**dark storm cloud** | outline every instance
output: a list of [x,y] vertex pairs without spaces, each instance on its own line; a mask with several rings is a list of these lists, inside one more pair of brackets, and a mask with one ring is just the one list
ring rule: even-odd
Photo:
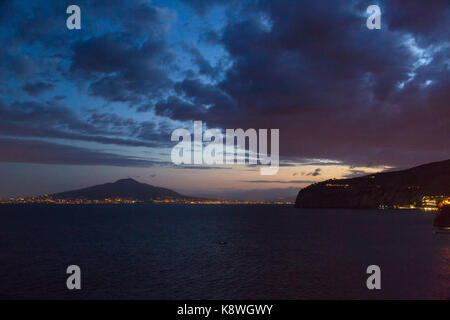
[[232,108],[233,102],[229,96],[219,88],[211,84],[207,84],[200,81],[196,79],[186,79],[181,82],[176,83],[174,87],[177,93],[181,95],[184,95],[189,98],[200,104],[214,104],[218,105],[223,104]]
[[304,175],[309,176],[319,176],[321,173],[322,169],[320,168],[316,168],[313,172],[309,172],[304,174]]
[[56,127],[88,132],[99,133],[94,127],[82,121],[75,111],[63,105],[44,103],[33,101],[25,101],[23,102],[14,102],[8,105],[0,102],[0,119],[5,126],[7,123],[14,124],[19,124],[24,127],[28,127],[49,128]]
[[139,130],[140,124],[135,120],[131,118],[125,118],[113,113],[103,113],[95,112],[97,113],[92,113],[88,120],[89,123],[96,126],[101,128],[109,133],[122,134],[130,134],[129,130],[135,132]]
[[219,88],[211,84],[207,84],[195,79],[185,79],[175,84],[174,88],[178,96],[170,96],[167,100],[157,103],[155,107],[156,114],[165,116],[175,120],[198,120],[207,119],[212,123],[220,123],[220,119],[224,117],[228,117],[231,112],[234,116],[238,116],[239,109],[232,99],[224,92]]
[[[230,56],[232,64],[219,84],[213,86],[194,79],[185,80],[175,85],[176,91],[201,109],[208,102],[212,107],[208,108],[204,120],[208,125],[230,128],[280,128],[280,154],[286,158],[302,158],[331,159],[350,164],[361,164],[407,166],[449,157],[450,113],[448,106],[450,88],[449,71],[449,21],[450,7],[447,1],[381,1],[382,30],[368,30],[366,26],[366,7],[372,3],[365,1],[279,1],[243,2],[239,10],[235,7],[220,35],[220,42]],[[203,13],[207,6],[203,4],[196,7]]]
[[[145,147],[153,147],[160,146],[166,142],[166,136],[162,136],[159,129],[145,122],[138,123],[130,119],[126,119],[114,114],[93,114],[89,119],[85,120],[79,116],[79,114],[64,105],[33,102],[16,102],[9,105],[0,103],[0,134],[6,136],[29,137],[52,138],[111,144],[124,146]],[[133,138],[123,138],[124,135]],[[153,135],[149,136],[152,131]]]
[[201,15],[203,15],[208,12],[208,10],[215,6],[220,5],[225,5],[225,4],[229,5],[236,4],[236,1],[232,0],[204,0],[206,1],[200,0],[182,0],[182,2],[183,2],[190,6],[194,9]]
[[110,33],[97,38],[91,38],[85,41],[77,42],[74,46],[73,50],[74,54],[71,69],[75,71],[78,70],[82,70],[94,73],[106,73],[119,71],[124,68],[127,68],[131,62],[129,58],[132,54],[134,48],[125,39],[121,39],[112,33]]
[[206,113],[206,109],[193,104],[189,102],[184,101],[179,98],[174,96],[170,96],[166,101],[157,103],[155,106],[155,114],[168,117],[174,120],[183,120],[200,119],[204,118]]
[[[166,123],[154,125],[151,121],[138,121],[115,114],[96,110],[99,105],[87,105],[79,111],[69,105],[74,104],[73,93],[81,94],[84,99],[86,94],[102,98],[107,102],[137,103],[148,97],[160,97],[173,84],[168,75],[174,58],[170,47],[166,42],[168,27],[173,20],[173,14],[164,8],[157,8],[144,1],[128,2],[112,0],[94,2],[81,0],[76,3],[82,9],[82,31],[68,31],[65,24],[67,3],[59,1],[44,1],[37,3],[1,2],[0,37],[3,47],[0,53],[0,80],[3,88],[8,88],[7,96],[3,96],[6,89],[0,90],[3,100],[0,104],[0,134],[9,138],[25,138],[55,139],[131,147],[160,147],[168,144],[170,137]],[[140,166],[149,162],[94,152],[80,148],[80,159],[86,155],[86,162],[73,158],[75,150],[38,141],[35,145],[40,146],[48,153],[45,161],[53,163],[82,163]],[[20,161],[36,162],[40,157],[39,148],[32,147]],[[54,98],[44,102],[40,95],[49,91]],[[22,90],[36,100],[24,101]],[[18,140],[17,148],[26,146],[24,140]],[[61,95],[61,90],[67,90],[68,95]],[[62,154],[51,157],[51,152]],[[9,90],[15,86],[19,92]],[[67,105],[61,102],[65,96]],[[90,104],[92,100],[86,99]]]
[[[172,15],[166,10],[154,7],[148,3],[142,2],[141,3],[137,2],[135,6],[131,5],[123,4],[123,0],[121,6],[126,6],[125,13],[122,22],[125,29],[131,34],[148,37],[149,36],[153,38],[159,38],[163,37],[167,30],[167,22],[173,19]],[[106,5],[109,5],[107,0]]]
[[0,162],[19,162],[28,163],[51,164],[86,165],[99,165],[143,167],[153,166],[156,162],[108,153],[95,151],[83,148],[35,140],[8,139],[0,138]]
[[172,82],[168,76],[167,71],[161,67],[171,65],[173,57],[166,43],[151,39],[141,45],[127,34],[110,33],[98,37],[76,43],[73,49],[74,53],[71,70],[86,79],[96,79],[90,83],[90,93],[113,102],[140,102],[143,97],[155,97],[163,93],[171,86]]
[[[197,79],[184,79],[183,81],[179,82],[174,85],[175,92],[189,103],[189,102],[196,106],[198,110],[197,109],[198,116],[202,116],[202,118],[195,118],[199,120],[206,119],[211,125],[218,125],[223,124],[223,119],[229,118],[232,114],[233,118],[238,118],[240,114],[240,109],[234,100],[224,91],[219,87],[212,84],[204,83]],[[195,110],[190,113],[196,114]],[[170,108],[170,104],[166,107]]]
[[189,51],[192,56],[191,60],[193,64],[197,66],[200,74],[208,76],[214,79],[215,78],[217,77],[220,71],[220,66],[216,67],[213,67],[209,61],[205,59],[205,58],[202,54],[197,48],[193,47],[192,47],[187,50]]
[[13,46],[5,46],[0,51],[0,80],[3,77],[9,77],[5,80],[11,79],[10,77],[12,76],[17,79],[28,80],[30,75],[36,70],[36,66],[33,60],[29,56],[20,54],[20,48]]
[[418,35],[421,41],[434,41],[438,38],[444,40],[448,40],[448,32],[450,25],[450,14],[449,9],[450,3],[446,0],[431,0],[426,2],[419,0],[399,0],[395,1],[383,1],[384,11],[388,20],[390,29],[395,30],[410,32]]
[[27,82],[23,87],[24,90],[31,96],[38,96],[44,92],[48,90],[50,90],[54,88],[53,84],[42,82],[43,81],[38,81],[36,82]]
[[[187,58],[182,56],[167,33],[174,17],[169,10],[151,5],[143,1],[81,1],[83,27],[82,32],[68,32],[65,26],[65,9],[67,4],[60,1],[45,1],[24,6],[17,2],[3,1],[0,13],[0,39],[3,45],[0,55],[0,95],[8,94],[7,105],[0,105],[0,130],[3,135],[58,138],[131,146],[163,145],[169,141],[170,125],[136,121],[100,112],[75,112],[55,100],[51,103],[18,101],[19,94],[9,93],[12,77],[21,95],[23,90],[38,99],[41,93],[56,91],[56,83],[95,97],[106,104],[114,102],[173,120],[202,120],[210,127],[233,128],[279,128],[281,160],[321,166],[338,164],[406,166],[448,158],[450,135],[450,111],[449,44],[450,8],[448,0],[399,0],[379,1],[382,12],[382,30],[367,30],[366,25],[366,9],[371,1],[286,1],[183,1],[206,19],[210,8],[224,7],[226,18],[224,24],[214,22],[198,34],[202,46],[190,45]],[[217,47],[224,56],[213,60],[210,50],[201,51],[204,45]],[[301,159],[331,159],[339,162],[306,161]],[[227,63],[217,63],[222,57]]]
[[[66,9],[71,3],[58,0],[50,0],[36,2],[16,3],[12,1],[6,2],[9,15],[8,22],[16,28],[16,37],[29,43],[39,42],[54,48],[67,44],[74,38],[86,37],[109,29],[120,30],[136,37],[162,37],[166,31],[167,25],[173,18],[168,11],[154,7],[148,2],[144,1],[98,0],[94,1],[86,0],[77,0],[75,4],[81,8],[82,18],[82,28],[90,32],[85,34],[76,33],[68,34],[65,23],[67,18]],[[14,19],[19,15],[22,19]]]

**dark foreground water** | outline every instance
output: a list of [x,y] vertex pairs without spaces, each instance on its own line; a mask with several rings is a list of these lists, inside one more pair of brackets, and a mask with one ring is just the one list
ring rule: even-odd
[[[142,205],[117,206],[0,206],[0,298],[79,299],[293,299],[431,298],[450,299],[450,235],[433,233],[432,225],[433,215],[408,211],[302,210],[286,206]],[[82,272],[82,290],[74,292],[66,289],[66,267],[72,264],[80,265]],[[369,291],[366,287],[366,267],[373,264],[381,266],[381,290]],[[219,245],[219,241],[226,241],[227,245]]]

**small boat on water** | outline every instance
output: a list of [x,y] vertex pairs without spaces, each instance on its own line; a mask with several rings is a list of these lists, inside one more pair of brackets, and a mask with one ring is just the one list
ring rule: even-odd
[[450,232],[450,204],[442,204],[441,206],[440,204],[438,211],[434,220],[434,226],[438,228],[441,231],[446,231]]

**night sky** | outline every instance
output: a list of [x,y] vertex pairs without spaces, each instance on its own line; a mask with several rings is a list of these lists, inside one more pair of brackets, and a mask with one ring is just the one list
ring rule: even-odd
[[[112,0],[96,1],[0,1],[0,197],[24,196],[63,191],[129,177],[148,183],[173,189],[188,195],[251,199],[294,197],[299,189],[311,183],[331,178],[349,177],[447,159],[450,154],[450,4],[448,0],[326,1],[235,1],[231,0],[127,1]],[[261,176],[258,166],[176,166],[170,162],[170,152],[175,143],[170,141],[171,132],[177,127],[192,130],[193,120],[201,120],[209,128],[280,128],[280,159],[282,166],[276,176]],[[366,7],[375,3],[381,7],[381,30],[368,30]],[[81,30],[68,30],[66,7],[76,3],[81,9]]]

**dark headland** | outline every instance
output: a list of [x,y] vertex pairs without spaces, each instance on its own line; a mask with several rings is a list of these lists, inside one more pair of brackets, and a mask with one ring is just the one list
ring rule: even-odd
[[450,196],[450,160],[443,161],[426,164],[405,170],[379,173],[355,178],[343,179],[333,179],[313,184],[299,191],[296,200],[295,207],[300,208],[367,208],[392,207],[417,204],[426,196]]

